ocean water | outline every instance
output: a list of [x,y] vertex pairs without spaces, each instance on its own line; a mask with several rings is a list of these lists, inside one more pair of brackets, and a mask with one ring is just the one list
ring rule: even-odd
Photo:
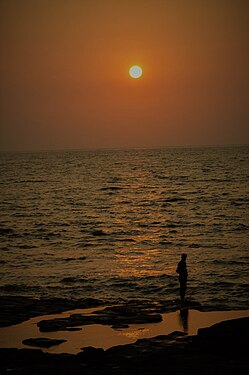
[[180,148],[148,150],[66,151],[62,152],[12,153],[0,154],[0,185],[1,198],[0,205],[0,266],[0,295],[25,295],[39,297],[100,298],[108,301],[136,299],[158,301],[170,301],[178,298],[178,279],[175,271],[182,252],[188,253],[187,263],[189,274],[187,298],[213,308],[249,309],[248,249],[249,241],[249,146],[215,148]]

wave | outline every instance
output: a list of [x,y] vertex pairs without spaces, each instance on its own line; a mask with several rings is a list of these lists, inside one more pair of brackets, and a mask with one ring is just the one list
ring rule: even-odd
[[[244,261],[234,260],[229,260],[223,259],[225,260],[220,259],[216,259],[208,261],[208,262],[215,264],[222,265],[220,266],[229,265],[245,265],[245,262]],[[204,261],[200,261],[200,263],[202,262],[206,263]]]
[[110,278],[110,281],[113,283],[136,282],[147,281],[151,281],[155,280],[156,282],[159,281],[176,279],[176,277],[172,275],[164,274],[160,274],[158,275],[153,275],[139,276],[121,277],[123,278],[119,277]]
[[162,202],[165,203],[171,203],[186,202],[187,200],[188,199],[181,197],[171,197],[173,198],[168,198],[163,200]]
[[40,290],[41,288],[39,285],[35,286],[31,286],[23,283],[19,284],[18,284],[12,283],[14,284],[7,284],[0,286],[0,290],[6,292],[13,293],[17,293],[36,292]]
[[[157,299],[176,298],[178,285],[177,276],[163,275],[164,265],[177,263],[181,250],[189,252],[190,275],[188,293],[209,304],[213,296],[219,299],[225,296],[230,306],[245,302],[246,288],[242,285],[245,281],[248,262],[248,185],[247,186],[249,153],[248,148],[198,149],[145,150],[62,153],[50,153],[40,154],[39,158],[32,154],[0,160],[2,175],[0,211],[2,215],[0,222],[1,250],[5,250],[2,265],[1,293],[25,294],[52,296],[95,296],[115,298],[120,297],[120,289],[124,299],[139,297]],[[236,290],[240,300],[236,302]],[[226,294],[231,294],[229,302]],[[227,284],[214,284],[227,281]]]
[[64,277],[64,278],[60,280],[60,283],[76,284],[76,283],[80,284],[84,284],[88,283],[94,285],[94,284],[96,285],[98,284],[98,280],[94,278],[84,278],[76,276],[67,276],[69,277]]
[[105,232],[106,231],[100,230],[93,230],[91,234],[94,236],[106,236],[109,234]]
[[103,187],[98,190],[102,191],[114,191],[123,190],[123,187],[111,186],[107,187]]
[[83,257],[75,257],[77,258],[71,257],[59,259],[60,260],[67,262],[74,261],[82,261],[87,259],[86,256],[81,256]]
[[0,226],[0,235],[4,236],[6,235],[10,236],[8,235],[14,235],[15,233],[15,231],[11,228],[3,227],[1,228]]
[[66,277],[64,278],[59,282],[64,283],[71,283],[69,284],[74,283],[81,282],[81,279],[76,277]]

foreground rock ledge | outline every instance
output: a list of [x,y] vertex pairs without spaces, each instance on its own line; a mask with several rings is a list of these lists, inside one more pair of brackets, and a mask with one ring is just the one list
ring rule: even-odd
[[44,374],[58,374],[63,375],[70,374],[101,375],[105,374],[116,375],[136,375],[140,374],[151,375],[168,374],[172,375],[187,374],[195,375],[224,374],[249,374],[247,346],[249,331],[249,318],[242,318],[216,324],[209,328],[199,330],[197,336],[189,337],[179,332],[175,332],[169,335],[140,340],[133,344],[114,347],[106,350],[89,347],[76,355],[63,354],[57,355],[44,353],[40,350],[26,349],[0,349],[0,373],[4,375],[10,373],[14,375],[34,374],[39,375]]

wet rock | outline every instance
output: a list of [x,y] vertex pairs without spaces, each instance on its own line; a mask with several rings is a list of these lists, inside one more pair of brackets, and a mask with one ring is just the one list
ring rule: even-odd
[[86,317],[82,315],[81,317],[77,317],[71,316],[67,318],[59,318],[47,320],[43,320],[37,323],[37,325],[39,328],[40,332],[50,332],[67,330],[71,330],[75,327],[83,325],[94,324],[94,322],[86,316]]
[[82,352],[78,353],[78,357],[82,362],[82,360],[85,362],[97,362],[95,361],[101,362],[106,359],[105,350],[104,352],[103,348],[96,348],[89,346],[90,347],[85,347],[81,348]]
[[26,339],[21,342],[25,345],[44,348],[49,348],[53,346],[59,345],[62,343],[66,342],[68,340],[58,339],[40,338],[28,338],[30,339]]
[[182,332],[175,331],[168,335],[160,335],[152,338],[144,339],[138,339],[135,343],[131,344],[116,346],[106,350],[106,354],[116,357],[120,354],[123,356],[126,352],[125,356],[130,358],[138,354],[142,354],[144,356],[146,352],[150,353],[153,351],[157,352],[173,346],[175,348],[180,347],[182,348],[185,344],[191,340],[191,339]]
[[[44,374],[77,375],[106,375],[136,375],[140,374],[147,375],[159,375],[163,373],[173,375],[186,374],[197,375],[224,374],[229,375],[249,373],[249,367],[247,351],[247,345],[249,318],[242,318],[235,321],[222,322],[199,332],[197,336],[189,337],[180,332],[174,332],[169,335],[163,335],[148,339],[137,340],[134,344],[116,346],[105,351],[99,348],[86,347],[76,355],[63,354],[59,355],[44,353],[40,350],[26,349],[0,349],[0,373],[4,375],[10,373],[21,375],[33,374],[40,375]],[[215,345],[217,339],[220,343],[226,342],[228,335],[230,350],[218,351]],[[238,341],[241,334],[243,339]],[[239,350],[235,349],[239,345]]]
[[200,347],[202,346],[205,350],[209,351],[224,352],[238,352],[243,353],[247,350],[247,346],[249,334],[249,318],[245,317],[246,318],[235,319],[224,321],[207,328],[202,328],[198,330],[198,335],[194,337],[193,342]]
[[48,314],[54,314],[61,313],[65,311],[75,309],[97,307],[101,305],[105,305],[103,301],[91,298],[83,299],[49,298],[51,299],[43,298],[39,299],[21,296],[0,296],[0,327],[5,327],[10,325],[17,324],[36,316]]
[[115,324],[129,324],[133,323],[134,324],[153,323],[162,321],[162,316],[159,314],[154,312],[155,308],[155,304],[144,304],[127,304],[108,307],[104,309],[95,312],[101,320],[107,319],[112,321],[114,325]]
[[[10,325],[17,324],[29,319],[40,315],[55,314],[61,313],[68,310],[89,308],[103,306],[109,302],[91,298],[76,299],[58,298],[33,298],[21,296],[0,296],[0,327],[5,327]],[[104,325],[104,320],[106,320],[106,324],[127,324],[139,322],[140,323],[150,322],[149,316],[142,317],[142,310],[146,315],[151,314],[151,323],[152,322],[160,321],[160,317],[152,316],[153,313],[158,314],[168,311],[176,311],[180,305],[180,301],[162,301],[157,303],[149,302],[142,302],[139,300],[132,300],[125,303],[120,299],[121,304],[115,307],[109,308],[108,314],[105,312],[101,318]],[[201,311],[204,308],[198,303],[190,300],[187,307],[196,309]],[[75,280],[69,277],[62,280],[66,283],[74,282]],[[126,313],[125,310],[126,308],[130,318],[133,314],[133,319],[124,318]],[[118,318],[118,313],[121,313],[120,318]],[[112,321],[109,319],[112,314]],[[113,319],[115,315],[117,319]],[[136,315],[138,319],[135,319]],[[105,317],[104,315],[109,315]]]
[[48,320],[42,320],[37,324],[41,332],[49,332],[68,329],[70,327],[75,327],[84,325],[97,324],[109,325],[116,328],[118,326],[123,328],[130,324],[137,324],[154,323],[162,321],[162,316],[154,311],[155,306],[147,305],[149,304],[141,305],[129,305],[120,305],[116,306],[108,307],[102,310],[95,311],[94,313],[88,315],[84,314],[73,314],[66,318],[60,318]]

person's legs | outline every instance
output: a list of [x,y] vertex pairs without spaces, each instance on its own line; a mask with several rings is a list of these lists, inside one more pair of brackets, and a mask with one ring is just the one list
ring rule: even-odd
[[181,301],[183,304],[185,297],[185,295],[187,287],[187,281],[185,279],[181,279],[179,280],[180,282],[180,295]]

